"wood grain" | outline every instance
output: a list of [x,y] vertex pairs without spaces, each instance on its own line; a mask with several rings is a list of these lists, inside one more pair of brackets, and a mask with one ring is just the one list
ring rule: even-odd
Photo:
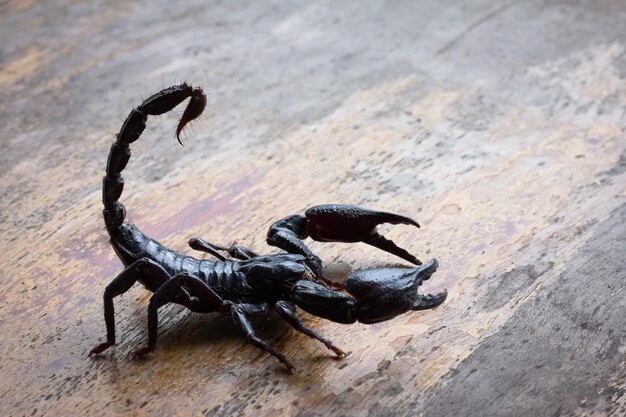
[[[624,414],[624,328],[626,263],[626,115],[625,7],[621,1],[515,1],[498,4],[485,0],[409,2],[175,2],[117,1],[91,4],[61,0],[42,2],[12,0],[0,2],[0,241],[3,285],[0,291],[0,409],[3,415],[178,415],[253,416],[607,415]],[[122,198],[132,222],[171,247],[192,254],[185,242],[194,235],[225,244],[232,241],[269,253],[263,237],[273,220],[323,202],[356,204],[415,217],[423,228],[385,227],[384,232],[422,259],[437,257],[441,265],[426,290],[449,289],[450,297],[442,308],[374,325],[339,325],[300,313],[304,320],[350,354],[338,361],[315,342],[275,321],[256,323],[261,335],[289,356],[299,372],[289,375],[276,360],[246,343],[227,318],[194,314],[173,306],[163,309],[157,352],[147,361],[132,360],[129,353],[145,343],[148,292],[138,287],[115,301],[119,344],[100,358],[87,358],[88,350],[103,339],[102,293],[121,266],[108,243],[101,215],[101,184],[108,148],[128,111],[153,92],[185,79],[210,93],[206,116],[183,135],[183,149],[174,141],[175,114],[151,119],[124,174],[127,184]],[[312,248],[336,274],[370,267],[401,264],[393,257],[363,245],[311,243]]]

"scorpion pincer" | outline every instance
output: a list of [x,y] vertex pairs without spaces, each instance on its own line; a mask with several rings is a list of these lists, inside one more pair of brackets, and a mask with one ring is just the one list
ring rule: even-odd
[[[127,292],[137,281],[152,292],[148,307],[148,344],[134,353],[141,358],[156,348],[159,307],[173,302],[199,313],[215,312],[231,316],[235,324],[252,344],[274,356],[290,370],[295,369],[285,356],[256,335],[249,318],[275,312],[295,329],[319,341],[341,358],[345,355],[343,351],[300,321],[295,312],[295,305],[309,313],[339,323],[374,323],[390,319],[411,310],[431,309],[443,303],[448,295],[445,290],[437,294],[419,295],[416,289],[437,270],[437,261],[433,259],[423,265],[418,259],[377,232],[377,226],[386,223],[419,226],[414,220],[400,215],[371,210],[351,205],[321,205],[310,208],[302,215],[287,216],[271,225],[267,235],[267,243],[288,252],[262,256],[245,247],[216,245],[198,238],[188,241],[192,248],[213,255],[217,260],[199,259],[173,251],[147,236],[134,225],[125,222],[125,207],[119,200],[125,183],[121,175],[130,158],[130,145],[139,138],[146,126],[148,116],[164,114],[189,98],[189,102],[178,124],[176,135],[180,143],[180,134],[185,125],[201,115],[206,105],[206,98],[202,89],[184,83],[163,90],[151,96],[130,112],[110,149],[102,190],[104,223],[110,237],[110,242],[125,268],[104,290],[104,315],[106,326],[106,341],[93,348],[89,354],[100,354],[116,342],[113,298]],[[302,242],[307,237],[324,242],[363,242],[395,255],[417,266],[412,268],[380,268],[353,272],[342,284],[327,280],[322,273],[322,261]]]

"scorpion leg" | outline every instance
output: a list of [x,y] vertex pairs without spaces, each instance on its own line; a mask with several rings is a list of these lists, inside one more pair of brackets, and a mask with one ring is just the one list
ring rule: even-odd
[[193,238],[188,241],[189,246],[193,249],[210,254],[221,261],[225,261],[228,259],[224,256],[223,256],[215,246],[201,239],[197,238]]
[[291,371],[295,370],[295,368],[286,358],[283,354],[275,349],[266,342],[258,337],[255,333],[253,328],[247,317],[249,315],[256,315],[267,314],[268,309],[266,305],[240,304],[236,304],[231,307],[231,314],[235,322],[245,335],[249,342],[261,349],[269,353],[275,357]]
[[104,294],[104,313],[107,332],[107,341],[95,347],[90,351],[89,356],[101,353],[116,343],[115,330],[115,323],[113,298],[124,293],[130,289],[140,277],[142,278],[145,285],[154,292],[158,288],[170,278],[169,274],[159,265],[155,262],[147,258],[143,258],[133,263],[117,276],[106,288]]
[[232,302],[224,300],[202,281],[198,278],[184,273],[179,273],[159,288],[150,299],[148,310],[148,346],[140,349],[134,352],[134,356],[138,357],[142,357],[156,349],[158,321],[158,309],[163,306],[171,302],[183,305],[192,311],[201,313],[214,312],[229,313]]
[[233,258],[240,260],[248,260],[259,255],[255,252],[247,248],[240,246],[222,246],[210,243],[200,238],[191,238],[188,243],[191,248],[200,251],[209,253],[222,261],[226,260],[226,258],[218,252],[221,251],[228,253]]
[[295,314],[294,309],[291,304],[285,301],[278,301],[275,305],[275,309],[280,316],[295,329],[305,334],[310,337],[318,340],[324,344],[327,348],[331,350],[339,357],[344,357],[346,354],[340,349],[334,346],[332,342],[326,339],[313,330],[305,326]]

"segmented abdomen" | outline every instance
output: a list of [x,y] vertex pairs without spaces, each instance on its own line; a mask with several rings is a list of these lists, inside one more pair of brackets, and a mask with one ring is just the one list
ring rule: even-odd
[[120,233],[110,241],[121,260],[127,266],[140,259],[145,258],[151,259],[163,267],[171,277],[179,273],[185,272],[192,276],[199,278],[220,295],[232,300],[253,292],[247,282],[244,275],[239,272],[239,263],[231,261],[219,261],[201,260],[181,254],[166,247],[157,241],[148,237],[135,226],[131,224],[123,224],[120,228]]
[[239,263],[231,261],[219,261],[213,262],[204,260],[200,262],[200,269],[199,278],[208,284],[213,290],[231,300],[235,297],[242,296],[252,293],[252,290],[248,284],[244,275],[239,270]]

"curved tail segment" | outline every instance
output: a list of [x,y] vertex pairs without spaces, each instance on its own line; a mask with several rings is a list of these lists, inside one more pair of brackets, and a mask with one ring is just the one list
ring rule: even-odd
[[165,89],[151,96],[130,112],[117,136],[117,140],[111,147],[106,168],[106,175],[103,180],[103,201],[104,205],[103,216],[108,233],[113,239],[119,232],[119,228],[123,224],[126,214],[125,206],[119,201],[124,185],[124,181],[121,175],[130,158],[130,144],[137,140],[145,129],[148,115],[161,115],[171,110],[188,98],[191,98],[180,120],[176,130],[176,136],[181,146],[180,134],[187,123],[201,115],[206,105],[206,97],[201,88],[194,87],[185,83]]

